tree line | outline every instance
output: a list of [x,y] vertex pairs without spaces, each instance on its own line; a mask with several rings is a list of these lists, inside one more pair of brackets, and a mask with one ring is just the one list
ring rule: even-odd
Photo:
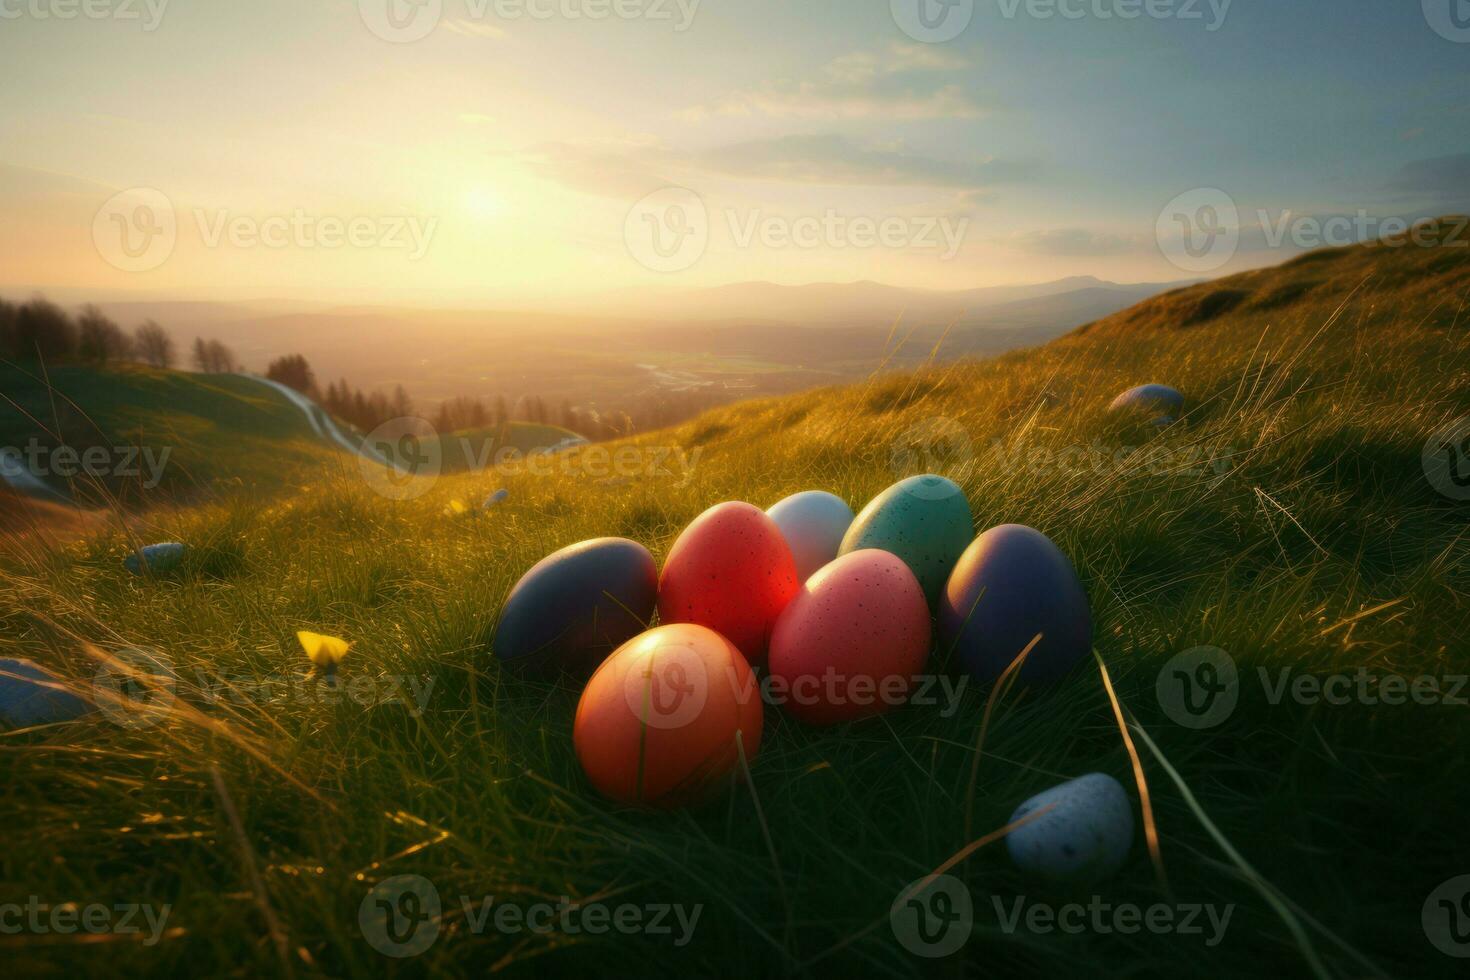
[[[77,362],[97,364],[135,362],[166,370],[175,367],[179,355],[170,333],[150,318],[129,332],[94,305],[87,305],[75,316],[48,300],[37,298],[20,304],[0,300],[0,356],[14,360],[38,359],[44,362]],[[237,373],[241,367],[233,352],[220,341],[196,338],[190,360],[198,370],[208,373]]]
[[135,361],[163,368],[172,367],[176,356],[174,344],[168,333],[154,321],[148,320],[129,333],[93,305],[85,306],[75,318],[57,305],[41,298],[18,304],[0,300],[0,354],[13,360],[76,361],[103,363],[111,361]]
[[[83,363],[136,362],[163,369],[175,368],[179,354],[170,333],[151,319],[128,331],[91,304],[74,315],[42,297],[20,303],[0,301],[0,359]],[[481,397],[461,396],[445,400],[434,409],[431,421],[440,433],[504,426],[512,421],[557,425],[592,440],[608,439],[677,424],[720,401],[706,392],[693,391],[680,393],[652,392],[614,410],[572,405],[567,399],[554,408],[538,395],[523,396],[510,402],[503,394],[488,402]],[[401,384],[391,394],[354,388],[345,378],[321,388],[309,361],[298,353],[272,360],[265,375],[316,400],[328,412],[365,433],[392,419],[414,415],[414,402]],[[189,360],[198,371],[209,373],[238,373],[243,369],[234,352],[220,341],[195,338]]]

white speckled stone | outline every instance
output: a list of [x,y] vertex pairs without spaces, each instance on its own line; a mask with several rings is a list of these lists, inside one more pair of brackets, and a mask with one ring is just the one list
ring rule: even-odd
[[0,659],[0,728],[17,729],[74,720],[92,710],[91,705],[70,692],[47,686],[60,683],[59,679],[32,661],[19,659]]
[[1011,823],[1050,805],[1053,809],[1007,836],[1007,846],[1013,861],[1021,870],[1050,879],[1065,881],[1095,881],[1111,875],[1123,865],[1130,848],[1135,830],[1130,798],[1116,779],[1103,773],[1091,773],[1043,792],[1022,803],[1011,816]]

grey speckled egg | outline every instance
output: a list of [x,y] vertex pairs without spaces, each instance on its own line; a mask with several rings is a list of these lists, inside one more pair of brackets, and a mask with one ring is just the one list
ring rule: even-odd
[[1185,397],[1176,389],[1160,384],[1144,384],[1130,389],[1117,396],[1108,407],[1110,411],[1137,411],[1145,413],[1154,413],[1153,425],[1170,425],[1183,410]]
[[839,551],[840,555],[871,548],[891,552],[910,567],[923,590],[931,610],[935,606],[955,564],[973,537],[973,518],[968,501],[960,487],[946,478],[934,475],[909,477],[889,487],[867,504],[848,529]]
[[58,678],[32,661],[21,659],[0,659],[0,727],[15,729],[75,720],[91,711],[92,705],[68,691],[52,686],[62,684]]
[[143,547],[124,560],[125,567],[135,575],[143,575],[145,563],[148,571],[157,574],[171,571],[179,567],[183,560],[187,550],[185,544],[174,542],[166,542]]
[[1117,780],[1103,773],[1092,773],[1051,788],[1025,801],[1010,817],[1011,823],[1051,805],[1051,810],[1007,836],[1007,847],[1014,864],[1023,871],[1056,881],[1094,882],[1112,875],[1125,863],[1135,831],[1130,799]]

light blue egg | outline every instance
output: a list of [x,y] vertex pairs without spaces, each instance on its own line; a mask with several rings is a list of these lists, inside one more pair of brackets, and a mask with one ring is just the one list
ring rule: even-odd
[[1095,882],[1114,874],[1125,862],[1133,840],[1134,822],[1130,799],[1117,780],[1103,773],[1092,773],[1051,788],[1025,801],[1011,816],[1010,823],[1049,806],[1051,810],[1009,834],[1005,842],[1014,864],[1024,872],[1059,882]]
[[483,509],[490,509],[509,498],[509,490],[502,487],[487,497],[483,503]]
[[843,539],[839,554],[870,548],[888,551],[903,560],[914,573],[933,610],[956,562],[973,537],[973,518],[968,501],[960,487],[944,477],[930,474],[908,478],[889,487],[867,504],[854,520]]
[[1134,387],[1118,395],[1109,405],[1109,411],[1136,411],[1146,413],[1157,413],[1151,423],[1161,427],[1172,424],[1183,409],[1185,401],[1181,392],[1169,386],[1151,383]]
[[184,544],[176,542],[167,542],[144,546],[124,560],[125,567],[135,575],[143,575],[145,566],[148,571],[155,574],[165,573],[177,569],[182,563],[187,550]]
[[855,516],[847,502],[830,493],[819,491],[804,491],[785,498],[767,510],[767,514],[777,524],[791,551],[796,564],[799,579],[803,582],[818,570],[836,558],[844,537]]
[[0,659],[0,725],[11,730],[74,720],[90,712],[93,706],[69,691],[53,686],[63,683],[57,677],[32,661],[23,659]]

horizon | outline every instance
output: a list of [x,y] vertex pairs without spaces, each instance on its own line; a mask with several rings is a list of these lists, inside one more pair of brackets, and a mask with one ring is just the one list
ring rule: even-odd
[[[901,288],[950,291],[1090,276],[1119,284],[1190,280],[1274,264],[1295,252],[1374,237],[1396,223],[1470,209],[1470,164],[1457,97],[1470,77],[1455,31],[1423,11],[1367,9],[1347,23],[1323,2],[1276,10],[1231,3],[1149,5],[1150,16],[1126,18],[1036,3],[947,6],[937,28],[909,16],[903,3],[855,9],[828,1],[792,9],[768,0],[727,8],[708,3],[629,0],[603,19],[506,0],[337,2],[304,8],[279,0],[208,13],[159,1],[65,20],[41,4],[6,15],[4,45],[18,77],[0,95],[12,134],[0,162],[0,203],[13,218],[0,232],[0,292],[74,290],[116,301],[259,301],[541,311],[634,291],[653,296],[753,282],[793,285],[874,281]],[[1281,61],[1278,43],[1310,31],[1315,40]],[[1388,42],[1404,53],[1390,73],[1375,55]],[[107,91],[76,82],[82,68],[110,80]]]

